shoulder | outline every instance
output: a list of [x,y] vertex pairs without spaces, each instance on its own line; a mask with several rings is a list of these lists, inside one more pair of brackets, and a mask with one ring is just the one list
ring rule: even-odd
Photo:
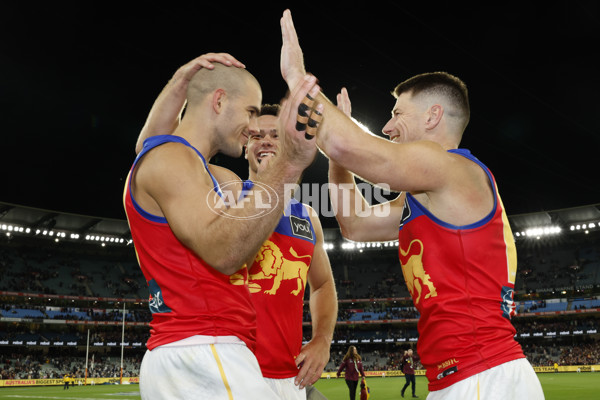
[[198,176],[208,177],[208,173],[203,163],[193,149],[180,143],[174,142],[169,142],[153,149],[144,155],[136,169],[136,180],[141,182],[145,181],[171,185],[180,185],[189,181],[197,182]]
[[241,182],[242,180],[237,174],[230,170],[221,166],[211,164],[208,165],[209,170],[217,180],[219,183],[236,182]]

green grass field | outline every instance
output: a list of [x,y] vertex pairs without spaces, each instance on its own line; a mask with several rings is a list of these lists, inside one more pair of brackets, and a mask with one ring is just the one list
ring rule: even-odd
[[[546,400],[600,400],[600,373],[590,373],[562,373],[558,374],[548,373],[538,375],[544,391]],[[369,400],[396,400],[401,399],[400,392],[405,382],[404,377],[371,378],[367,382],[371,389],[371,395]],[[314,386],[330,400],[349,400],[348,390],[343,379],[322,379]],[[420,399],[425,399],[428,393],[427,386],[427,379],[423,376],[416,376],[416,393]],[[408,387],[404,397],[410,399],[412,395]],[[359,393],[357,389],[357,399]]]
[[[114,400],[140,400],[139,385],[96,385],[98,386],[73,387],[65,391],[62,386],[9,388],[0,388],[0,400],[8,399],[31,400],[47,399]],[[596,400],[600,398],[600,373],[565,373],[555,374],[538,374],[547,400]],[[400,399],[400,391],[405,381],[403,377],[374,378],[372,377],[367,380],[371,389],[371,400],[395,400]],[[315,386],[330,400],[348,400],[347,388],[343,379],[321,379]],[[425,399],[428,393],[426,377],[419,376],[416,380],[416,392],[420,399]],[[410,390],[406,398],[410,398]]]

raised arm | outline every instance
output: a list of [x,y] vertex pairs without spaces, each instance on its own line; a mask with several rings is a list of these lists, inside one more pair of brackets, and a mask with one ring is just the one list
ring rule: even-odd
[[316,235],[316,242],[312,260],[308,275],[308,282],[310,289],[310,298],[309,303],[312,326],[312,339],[305,345],[296,359],[296,364],[301,367],[295,381],[301,388],[313,384],[318,380],[330,357],[330,348],[337,317],[337,295],[333,276],[329,259],[324,247],[323,230],[317,214],[313,209],[309,207],[311,221]]
[[155,101],[151,109],[143,127],[138,137],[135,148],[136,155],[142,150],[143,142],[148,138],[156,135],[165,134],[172,134],[179,124],[186,102],[186,93],[189,82],[196,72],[202,68],[211,69],[215,68],[213,63],[220,63],[229,66],[234,66],[240,68],[245,68],[244,64],[239,61],[229,54],[225,53],[207,53],[194,59],[177,69],[173,76],[163,89]]
[[[425,114],[424,110],[418,110],[418,115],[406,115],[394,108],[390,124],[396,127],[392,134],[407,135],[407,120],[419,126],[418,139],[404,136],[399,143],[379,137],[364,130],[320,93],[314,100],[323,105],[324,117],[317,132],[317,145],[328,158],[365,181],[373,183],[387,183],[391,192],[402,192],[420,195],[419,201],[439,219],[455,225],[465,225],[478,221],[490,212],[493,204],[493,197],[489,180],[480,166],[460,155],[446,151],[457,146],[456,137],[442,136],[438,127],[449,122],[444,117],[444,108],[439,105],[429,108]],[[304,69],[302,54],[290,12],[286,10],[281,20],[283,45],[281,66],[288,69],[281,74],[289,85],[294,84]],[[474,206],[468,211],[456,205],[468,203]]]
[[[394,143],[366,131],[340,110],[321,92],[316,99],[324,108],[324,117],[317,134],[317,144],[329,159],[333,160],[343,168],[352,172],[367,182],[378,183],[385,182],[389,184],[391,191],[400,192],[406,191],[429,190],[443,183],[444,175],[443,163],[445,150],[441,146],[431,142],[416,142],[404,144]],[[304,71],[303,56],[290,11],[286,9],[281,19],[282,39],[281,65],[282,75],[290,88],[296,86]],[[424,159],[432,163],[425,168],[410,168],[417,159],[419,165],[424,165]],[[379,163],[373,163],[375,159],[383,160]]]
[[[404,194],[391,201],[385,201],[372,205],[365,199],[361,191],[357,186],[354,174],[343,168],[330,158],[329,163],[329,190],[331,203],[343,237],[355,241],[387,241],[396,240],[398,236],[398,228],[402,213],[404,202]],[[337,106],[346,116],[351,117],[351,103],[346,89],[344,87],[337,96]]]
[[[262,244],[272,232],[284,209],[287,185],[297,182],[305,168],[312,162],[316,154],[315,140],[306,140],[304,131],[295,131],[295,113],[292,122],[284,116],[292,114],[289,107],[296,107],[308,92],[315,95],[319,88],[312,78],[301,82],[282,107],[281,115],[286,127],[282,132],[280,155],[273,162],[273,166],[260,173],[260,180],[264,185],[256,184],[247,196],[247,200],[227,208],[213,190],[214,184],[194,151],[179,143],[166,143],[149,152],[140,161],[131,179],[134,196],[146,211],[156,215],[164,215],[176,237],[216,270],[226,274],[234,273],[257,252]],[[264,206],[267,198],[272,199],[267,212]],[[237,199],[229,198],[234,204]]]

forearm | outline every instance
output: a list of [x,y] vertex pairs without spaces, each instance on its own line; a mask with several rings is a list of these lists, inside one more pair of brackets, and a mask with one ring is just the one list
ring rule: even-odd
[[252,188],[248,191],[243,199],[238,200],[237,194],[224,191],[224,199],[214,205],[215,218],[197,234],[203,239],[196,241],[196,246],[202,253],[205,260],[214,268],[228,274],[235,272],[255,256],[264,242],[274,230],[283,212],[286,200],[291,196],[285,192],[300,178],[299,173],[295,173],[288,168],[270,168],[261,175],[261,181],[257,180]]
[[317,145],[329,158],[337,162],[343,168],[349,170],[357,167],[356,161],[351,160],[352,156],[356,157],[360,157],[361,152],[367,151],[364,140],[367,135],[374,135],[365,130],[358,124],[340,110],[321,92],[315,100],[324,106],[323,119],[318,130],[317,139]]
[[171,134],[179,124],[180,118],[186,102],[186,93],[188,82],[183,79],[178,79],[176,74],[167,84],[154,103],[142,129],[138,137],[136,145],[136,154],[140,152],[143,146],[143,142],[150,137],[161,134]]
[[332,340],[338,313],[337,295],[334,282],[332,280],[327,282],[317,289],[311,292],[309,306],[311,314],[312,328],[312,335],[313,339],[317,337],[322,338],[330,344]]
[[346,238],[351,239],[354,233],[360,228],[360,218],[357,214],[357,210],[367,210],[370,206],[364,198],[357,187],[354,175],[350,172],[342,167],[333,160],[329,160],[329,189],[331,204],[342,234]]

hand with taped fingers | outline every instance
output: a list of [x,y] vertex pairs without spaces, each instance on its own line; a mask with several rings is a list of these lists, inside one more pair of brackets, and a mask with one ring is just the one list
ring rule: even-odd
[[[307,95],[313,98],[319,93],[320,89],[314,76],[306,75],[292,91],[289,95],[282,103],[280,113],[280,123],[283,125],[281,131],[285,133],[281,138],[283,155],[287,163],[292,166],[301,168],[303,171],[314,160],[317,150],[315,141],[311,140],[316,132],[319,122],[322,118],[322,105],[318,104],[312,103],[308,99]],[[300,118],[299,111],[303,109],[304,118]],[[309,103],[311,108],[307,108]],[[301,106],[304,102],[305,106]]]
[[307,140],[313,139],[316,135],[319,123],[323,120],[323,108],[322,104],[317,104],[315,107],[315,99],[309,94],[307,94],[298,107],[298,113],[296,125],[296,130],[301,131],[306,131],[305,136]]

